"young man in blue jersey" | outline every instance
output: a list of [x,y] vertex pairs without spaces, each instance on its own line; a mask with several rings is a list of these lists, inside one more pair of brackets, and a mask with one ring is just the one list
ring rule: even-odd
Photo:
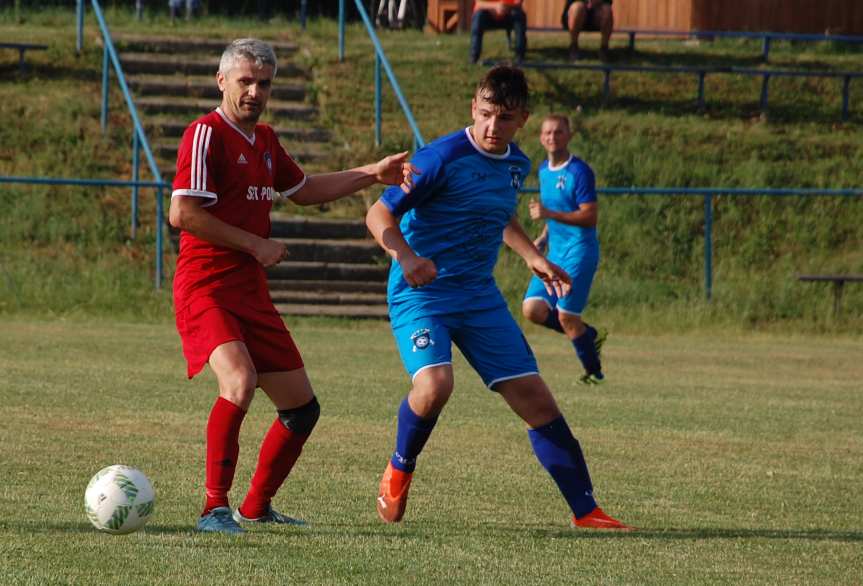
[[599,245],[596,228],[598,208],[593,171],[584,161],[570,154],[568,147],[572,134],[568,118],[561,115],[550,115],[544,119],[541,128],[540,141],[549,156],[539,167],[540,201],[530,201],[530,214],[533,220],[546,220],[542,235],[534,242],[540,250],[548,247],[548,257],[567,271],[573,281],[569,293],[562,297],[547,291],[542,281],[534,276],[529,283],[523,302],[523,314],[529,320],[564,334],[569,338],[585,370],[580,380],[586,384],[600,384],[603,380],[599,351],[606,337],[581,319],[599,261]]
[[385,469],[377,500],[377,512],[384,522],[401,521],[417,460],[453,390],[451,346],[454,342],[488,387],[497,393],[526,424],[534,453],[556,483],[572,511],[572,526],[604,529],[630,529],[598,508],[583,453],[539,373],[532,351],[510,313],[492,275],[502,241],[519,254],[548,289],[563,297],[569,289],[569,276],[540,253],[515,218],[517,193],[531,166],[528,159],[511,140],[528,119],[528,87],[521,69],[501,65],[489,71],[479,83],[471,104],[472,126],[438,139],[415,153],[411,164],[418,170],[402,189],[387,189],[366,215],[370,232],[393,259],[388,288],[390,321],[401,358],[412,379],[412,388],[399,408],[395,451]]

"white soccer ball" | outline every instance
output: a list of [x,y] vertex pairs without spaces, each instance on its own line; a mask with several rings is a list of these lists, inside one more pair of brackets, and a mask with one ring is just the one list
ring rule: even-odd
[[85,508],[88,519],[98,530],[113,534],[125,534],[133,532],[141,528],[153,513],[155,501],[155,493],[149,480],[140,470],[122,465],[113,465],[102,469],[93,476],[85,490]]

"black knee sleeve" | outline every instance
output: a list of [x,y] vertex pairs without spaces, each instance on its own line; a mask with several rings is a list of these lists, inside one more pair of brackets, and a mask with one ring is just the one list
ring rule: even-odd
[[278,410],[278,415],[279,419],[288,430],[301,435],[309,435],[315,426],[319,418],[320,412],[320,406],[315,396],[309,403],[297,408],[284,410]]

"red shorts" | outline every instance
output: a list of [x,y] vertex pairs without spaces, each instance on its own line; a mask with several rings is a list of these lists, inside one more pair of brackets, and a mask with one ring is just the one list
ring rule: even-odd
[[227,306],[207,297],[192,302],[176,313],[176,325],[182,341],[183,351],[187,361],[187,374],[190,379],[203,369],[213,351],[222,344],[236,340],[244,342],[258,373],[279,372],[295,370],[304,366],[301,356],[287,328],[272,304],[245,304],[241,302]]

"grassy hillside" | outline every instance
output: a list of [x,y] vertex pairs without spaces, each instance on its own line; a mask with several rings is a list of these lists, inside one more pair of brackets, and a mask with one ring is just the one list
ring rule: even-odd
[[[863,272],[863,209],[859,198],[720,198],[716,200],[714,302],[703,302],[703,200],[690,197],[605,197],[602,201],[600,228],[604,258],[587,315],[616,327],[653,328],[658,320],[666,327],[714,324],[858,331],[863,323],[863,286],[846,286],[843,319],[831,318],[829,287],[795,282],[797,272]],[[602,107],[600,73],[529,72],[535,113],[520,138],[521,147],[537,162],[542,158],[536,136],[541,115],[554,110],[572,114],[578,131],[572,149],[594,167],[601,186],[860,187],[863,174],[863,84],[851,84],[852,119],[840,123],[841,87],[839,81],[779,79],[771,81],[771,110],[767,118],[758,113],[759,80],[726,76],[708,77],[705,112],[694,109],[695,79],[687,76],[625,75],[614,78],[612,102]],[[164,294],[152,295],[152,211],[144,209],[144,228],[137,242],[128,242],[128,190],[86,190],[2,186],[0,192],[2,210],[0,311],[115,312],[130,307],[133,314],[164,314],[168,301]],[[94,43],[95,27],[88,23],[87,51],[80,60],[73,56],[74,30],[71,12],[29,13],[23,25],[0,11],[0,31],[6,38],[50,43],[50,52],[28,56],[32,71],[21,78],[15,71],[16,53],[0,52],[0,68],[4,73],[0,111],[3,120],[0,174],[128,177],[128,130],[118,94],[112,95],[112,125],[106,138],[98,130],[100,52]],[[333,167],[365,162],[381,154],[410,147],[410,134],[391,91],[385,90],[384,146],[373,147],[372,51],[366,34],[357,26],[348,27],[347,62],[336,62],[336,26],[330,21],[312,22],[305,34],[294,23],[208,20],[170,27],[163,16],[137,23],[125,12],[107,12],[113,30],[222,35],[292,36],[302,44],[301,56],[314,73],[312,96],[344,147],[332,153]],[[469,124],[469,99],[482,69],[467,64],[467,36],[437,36],[405,31],[384,33],[381,38],[426,140]],[[626,62],[672,64],[731,64],[755,66],[759,45],[745,42],[700,43],[644,42]],[[860,69],[861,53],[825,45],[777,45],[770,55],[775,68]],[[504,252],[498,276],[515,309],[527,276],[517,259]],[[565,38],[560,34],[531,34],[528,60],[564,58]],[[489,33],[483,57],[504,58],[507,53],[503,34]],[[360,215],[375,192],[332,208],[338,215]],[[143,193],[144,200],[152,207],[152,193]]]

